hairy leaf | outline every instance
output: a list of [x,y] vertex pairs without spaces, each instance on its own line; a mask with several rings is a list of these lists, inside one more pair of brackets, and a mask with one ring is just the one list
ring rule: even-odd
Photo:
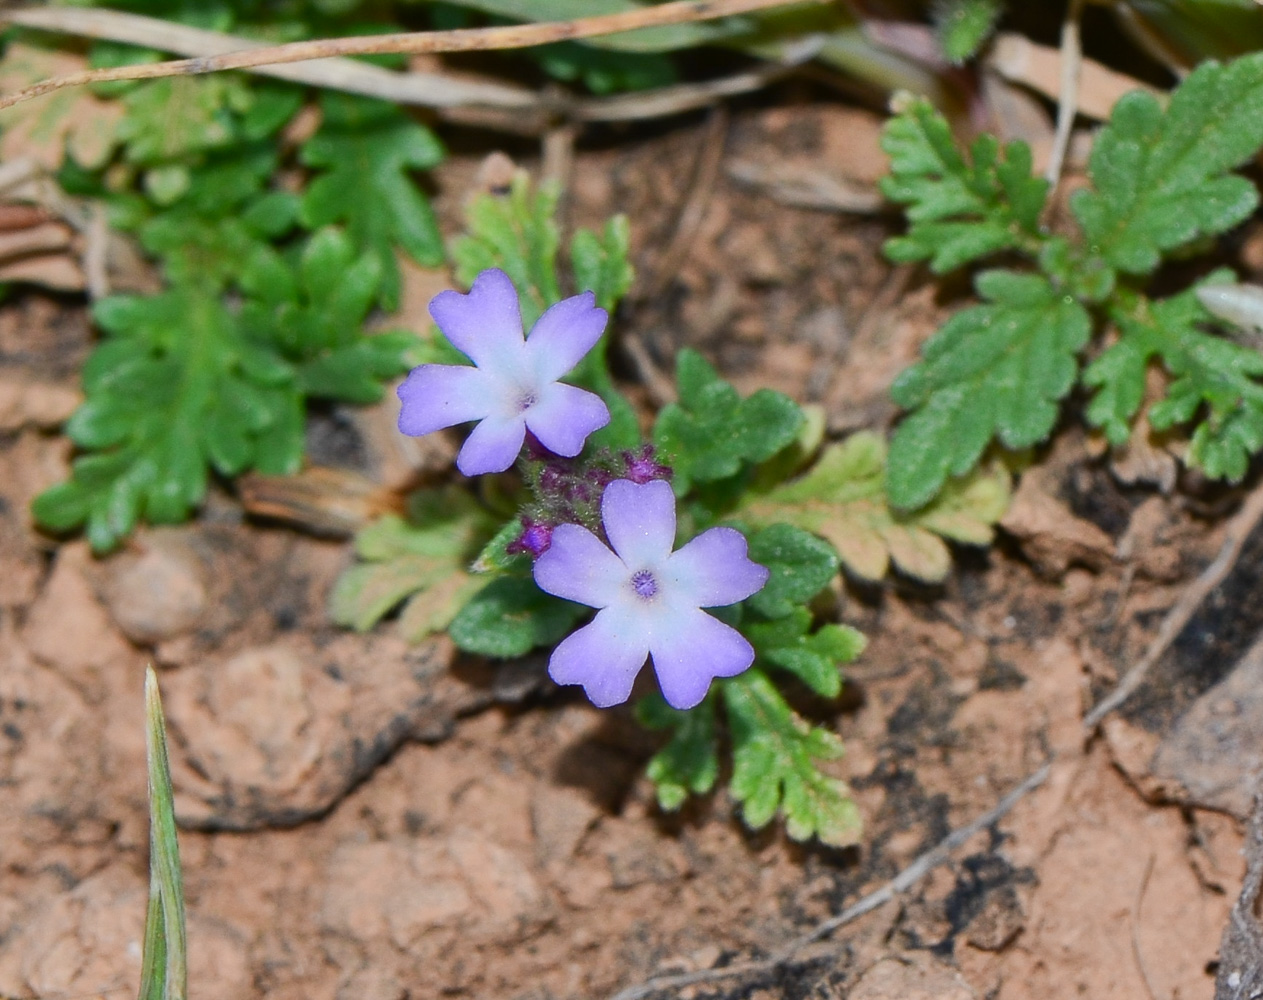
[[734,387],[721,379],[716,371],[695,350],[683,349],[678,356],[676,378],[680,401],[663,407],[654,426],[654,443],[669,460],[674,472],[673,484],[677,495],[685,494],[693,482],[712,482],[737,474],[745,464],[765,461],[793,442],[804,421],[802,410],[788,396],[763,388],[742,401]]
[[[1084,382],[1098,390],[1087,412],[1091,422],[1103,427],[1114,444],[1126,440],[1129,424],[1143,401],[1147,366],[1158,359],[1171,377],[1165,398],[1149,407],[1149,423],[1157,430],[1197,421],[1187,458],[1190,463],[1203,469],[1210,477],[1239,481],[1246,473],[1250,459],[1263,445],[1263,353],[1201,329],[1214,319],[1199,302],[1194,288],[1166,300],[1154,302],[1136,296],[1115,314],[1122,336],[1085,371]],[[1215,274],[1207,282],[1222,281],[1223,274]]]
[[771,575],[763,588],[745,602],[757,612],[769,618],[775,618],[790,614],[798,607],[810,600],[828,584],[838,569],[838,557],[832,546],[821,538],[788,523],[775,523],[752,535],[749,542],[749,556],[751,560],[768,568]]
[[921,361],[901,374],[891,391],[896,402],[913,412],[897,427],[888,458],[887,489],[890,502],[899,509],[913,510],[931,501],[948,477],[968,474],[994,436],[1010,449],[1026,448],[1047,438],[1057,419],[1059,402],[1075,384],[1078,371],[1077,353],[1086,344],[1091,328],[1089,316],[1078,302],[1060,292],[1041,276],[995,271],[980,274],[976,285],[987,303],[959,312],[925,344]]
[[834,698],[841,692],[842,682],[840,666],[857,658],[866,645],[865,636],[849,626],[827,624],[811,632],[812,616],[806,608],[798,606],[787,616],[771,622],[745,624],[742,630],[755,648],[760,661],[792,673],[821,697]]
[[763,827],[780,811],[790,837],[801,842],[815,837],[832,846],[847,846],[857,842],[862,828],[859,812],[845,783],[819,771],[816,762],[836,759],[843,754],[841,742],[832,732],[810,725],[793,713],[770,680],[756,667],[721,684],[733,746],[733,772],[729,791],[742,804],[744,822],[754,830]]
[[1006,511],[1010,496],[1009,474],[1003,467],[995,466],[975,471],[962,479],[948,481],[933,502],[914,512],[894,511],[886,501],[884,486],[887,452],[884,438],[872,432],[859,432],[840,444],[829,446],[806,475],[759,495],[747,495],[736,516],[760,524],[787,522],[821,536],[831,542],[848,571],[868,580],[881,580],[892,563],[902,572],[931,583],[944,580],[951,566],[950,551],[942,538],[975,545],[991,544],[994,525]]
[[364,401],[381,394],[375,380],[405,371],[413,338],[400,333],[363,337],[360,329],[374,277],[354,263],[333,267],[350,255],[341,236],[330,231],[313,238],[296,277],[273,255],[262,255],[277,286],[289,289],[289,298],[230,311],[213,284],[179,284],[156,297],[116,296],[100,301],[93,314],[106,336],[83,367],[84,402],[67,423],[66,432],[85,453],[75,460],[71,480],[42,493],[33,506],[37,518],[48,527],[66,531],[86,522],[94,550],[107,552],[142,519],[157,523],[182,521],[204,496],[209,467],[228,477],[252,468],[273,476],[295,472],[302,463],[305,395]]
[[974,56],[991,35],[1002,11],[1000,0],[939,0],[934,7],[934,21],[940,44],[947,58],[955,64],[963,63]]
[[471,653],[500,658],[522,656],[536,647],[553,644],[563,638],[588,610],[582,606],[550,596],[539,589],[530,577],[505,575],[491,580],[462,607],[448,628],[449,635],[460,648]]
[[1119,272],[1144,275],[1156,268],[1162,256],[1205,236],[1221,233],[1248,217],[1259,202],[1253,183],[1230,172],[1253,157],[1263,145],[1263,57],[1262,53],[1242,57],[1229,65],[1202,64],[1175,90],[1165,111],[1155,96],[1145,92],[1128,93],[1116,104],[1109,123],[1096,138],[1088,166],[1093,188],[1077,192],[1071,203],[1091,249]]
[[900,262],[928,260],[934,272],[943,273],[999,251],[1014,248],[1034,249],[1040,245],[1039,217],[1047,194],[1047,182],[1031,175],[1031,154],[1026,144],[1017,140],[1002,149],[994,136],[984,134],[974,141],[968,158],[958,149],[946,119],[926,101],[914,100],[887,124],[881,143],[891,160],[891,172],[882,182],[882,192],[892,201],[906,205],[910,228],[906,235],[889,240],[884,249],[891,259]]
[[719,772],[714,695],[708,695],[702,703],[687,712],[671,708],[660,695],[655,694],[640,700],[635,709],[637,719],[649,729],[673,729],[669,742],[652,757],[647,766],[647,775],[654,784],[659,807],[667,811],[677,810],[691,794],[705,794],[713,788]]
[[378,299],[389,310],[398,304],[401,278],[395,256],[397,246],[423,266],[437,267],[443,260],[442,241],[431,205],[408,174],[413,170],[430,169],[442,161],[444,150],[435,136],[394,105],[327,91],[320,100],[324,118],[319,131],[300,148],[302,162],[324,170],[309,183],[302,200],[302,221],[313,230],[332,223],[343,223],[357,248],[376,254],[383,272]]
[[469,563],[494,528],[494,518],[465,491],[450,488],[413,495],[409,520],[388,514],[363,529],[356,537],[356,550],[361,562],[347,569],[337,582],[330,599],[330,617],[337,623],[365,632],[402,603],[399,628],[406,641],[417,642],[432,633],[446,628],[465,602],[484,585],[469,572]]
[[528,330],[549,306],[561,300],[562,295],[556,272],[556,257],[559,244],[559,233],[554,219],[560,192],[554,184],[533,189],[526,171],[517,171],[507,194],[483,194],[474,199],[466,211],[468,233],[453,242],[451,250],[456,280],[468,287],[480,272],[489,268],[499,268],[508,275],[521,295],[523,321]]

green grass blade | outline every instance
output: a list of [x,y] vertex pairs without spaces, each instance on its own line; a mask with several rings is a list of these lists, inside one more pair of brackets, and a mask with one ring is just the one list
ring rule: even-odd
[[147,669],[145,687],[147,749],[151,822],[150,843],[150,895],[147,915],[139,1000],[187,1000],[186,932],[182,875],[180,866],[165,727],[156,675],[151,666]]

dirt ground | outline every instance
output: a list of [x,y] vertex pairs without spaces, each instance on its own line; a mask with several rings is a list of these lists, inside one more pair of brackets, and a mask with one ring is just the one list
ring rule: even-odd
[[[1129,701],[1088,739],[1083,716],[1142,656],[1168,613],[1218,553],[1247,489],[1210,489],[1187,476],[1167,495],[1144,481],[1128,485],[1093,442],[1068,429],[1027,476],[995,548],[960,552],[945,586],[838,584],[839,616],[871,637],[838,705],[797,697],[802,710],[837,727],[849,751],[836,768],[853,786],[867,825],[863,845],[841,852],[745,831],[723,793],[662,816],[641,770],[655,743],[623,711],[601,712],[546,681],[541,656],[503,665],[457,658],[445,640],[409,649],[389,628],[354,636],[327,624],[326,594],[351,555],[349,544],[247,516],[228,487],[219,485],[195,524],[140,532],[121,553],[95,561],[81,540],[55,541],[31,529],[30,498],[65,474],[70,451],[56,429],[77,402],[76,372],[93,339],[82,301],[23,289],[0,308],[0,994],[44,998],[122,997],[136,990],[147,879],[142,679],[145,662],[157,662],[171,730],[188,904],[192,994],[200,1000],[415,1000],[443,996],[543,1000],[641,995],[761,1000],[1094,997],[1143,1000],[1210,996],[1221,934],[1244,874],[1242,825],[1263,753],[1230,724],[1260,717],[1242,670],[1255,670],[1263,532],[1255,532]],[[571,223],[593,223],[618,210],[631,215],[640,280],[620,320],[619,371],[646,406],[665,392],[661,378],[681,344],[697,346],[746,391],[766,384],[827,407],[833,433],[888,425],[887,385],[966,288],[939,291],[921,272],[889,268],[878,253],[898,218],[786,207],[781,189],[748,179],[771,164],[869,189],[882,168],[876,115],[790,94],[788,105],[676,120],[647,134],[609,132],[581,145],[568,166]],[[391,437],[391,406],[323,412],[312,417],[313,455],[388,489],[438,468],[450,443],[413,449]],[[771,967],[721,972],[773,954],[873,890],[1049,763],[1047,779],[903,894]],[[436,176],[448,231],[488,149],[460,152]],[[404,322],[417,327],[445,276],[412,272]],[[635,992],[649,978],[708,970],[717,975],[694,985]],[[1150,480],[1169,478],[1169,457],[1146,452]]]

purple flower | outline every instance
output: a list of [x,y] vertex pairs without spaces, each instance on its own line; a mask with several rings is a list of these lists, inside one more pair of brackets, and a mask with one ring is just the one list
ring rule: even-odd
[[548,550],[551,544],[552,526],[523,515],[521,520],[523,529],[520,535],[506,546],[505,551],[509,554],[528,554],[536,558]]
[[752,664],[755,650],[737,631],[699,609],[737,603],[763,588],[770,571],[748,559],[746,538],[733,528],[710,528],[673,553],[676,521],[672,486],[658,479],[641,485],[622,478],[608,485],[601,500],[602,520],[611,548],[580,525],[562,524],[554,528],[551,547],[534,563],[534,580],[545,592],[600,609],[592,622],[561,641],[551,656],[548,672],[558,684],[582,684],[589,699],[600,708],[626,701],[646,657],[651,655],[663,696],[676,709],[688,709],[700,703],[714,678],[738,675]]
[[447,339],[473,362],[475,367],[427,364],[415,368],[397,391],[402,403],[399,426],[402,433],[417,436],[469,421],[479,421],[457,456],[457,466],[466,476],[504,471],[515,462],[528,430],[550,451],[569,458],[578,454],[590,434],[610,422],[606,404],[595,394],[558,381],[588,353],[600,337],[609,318],[605,310],[595,307],[595,295],[590,291],[555,304],[542,315],[525,340],[517,291],[504,271],[493,269],[480,272],[467,295],[445,290],[432,299],[429,312]]

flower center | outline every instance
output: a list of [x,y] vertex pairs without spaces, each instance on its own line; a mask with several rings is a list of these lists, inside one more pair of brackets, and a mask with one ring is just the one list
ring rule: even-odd
[[517,400],[517,413],[523,413],[537,402],[536,394],[530,390],[520,390]]
[[632,588],[639,597],[646,600],[652,599],[658,593],[658,585],[652,573],[647,570],[640,570],[633,574],[631,578]]

